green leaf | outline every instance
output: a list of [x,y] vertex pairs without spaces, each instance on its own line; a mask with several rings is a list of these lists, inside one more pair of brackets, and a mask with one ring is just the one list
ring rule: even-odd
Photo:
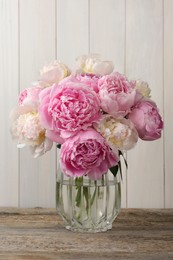
[[110,170],[115,177],[118,171],[119,166],[117,165],[112,167],[111,166]]
[[127,169],[128,169],[128,164],[126,158],[125,158],[123,153],[120,151],[119,150],[119,155],[122,156]]
[[125,165],[126,165],[126,169],[128,169],[128,165],[127,160],[123,157]]
[[118,164],[120,172],[121,178],[122,180],[122,172],[121,161],[119,161]]

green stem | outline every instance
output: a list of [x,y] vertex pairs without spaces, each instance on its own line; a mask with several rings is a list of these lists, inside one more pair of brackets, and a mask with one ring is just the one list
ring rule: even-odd
[[83,177],[79,177],[75,179],[75,183],[77,191],[76,200],[75,198],[76,205],[79,209],[81,205],[82,195],[82,186],[83,188],[83,194],[85,199],[86,205],[85,210],[86,208],[87,215],[89,211],[89,206],[90,208],[93,204],[96,196],[97,190],[97,181],[94,181],[95,187],[94,194],[93,192],[92,198],[89,191],[90,187],[88,186],[83,186]]

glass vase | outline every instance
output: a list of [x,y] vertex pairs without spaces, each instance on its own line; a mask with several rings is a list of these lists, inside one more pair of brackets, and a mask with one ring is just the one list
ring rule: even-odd
[[76,178],[70,177],[65,176],[59,169],[57,173],[56,192],[56,206],[58,214],[61,216],[64,222],[66,229],[77,232],[89,232],[91,233],[107,231],[107,230],[112,228],[112,224],[119,212],[121,207],[121,178],[118,172],[115,178],[110,171],[102,176],[101,180],[97,180],[95,181],[90,179],[86,176]]

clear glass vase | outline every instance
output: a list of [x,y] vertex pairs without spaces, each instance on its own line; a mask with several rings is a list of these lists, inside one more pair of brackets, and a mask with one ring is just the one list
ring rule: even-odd
[[103,175],[101,180],[94,181],[85,176],[76,178],[65,176],[59,169],[57,173],[56,192],[56,205],[58,214],[61,216],[67,229],[78,232],[89,232],[91,233],[107,231],[107,230],[112,228],[112,224],[119,212],[121,207],[121,180],[119,172],[115,178],[109,170],[108,173]]

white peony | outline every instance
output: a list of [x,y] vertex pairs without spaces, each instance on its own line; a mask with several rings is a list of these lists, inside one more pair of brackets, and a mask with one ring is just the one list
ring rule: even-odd
[[79,56],[76,60],[76,72],[93,74],[97,74],[102,76],[105,75],[112,73],[112,72],[114,68],[112,61],[103,61],[101,60],[99,55],[95,54],[90,54],[89,56],[85,55]]
[[138,134],[133,124],[130,120],[123,118],[119,119],[115,119],[115,118],[109,115],[103,115],[100,121],[94,125],[95,129],[107,140],[107,142],[112,149],[112,150],[117,149],[123,151],[129,150],[134,147],[138,140]]

